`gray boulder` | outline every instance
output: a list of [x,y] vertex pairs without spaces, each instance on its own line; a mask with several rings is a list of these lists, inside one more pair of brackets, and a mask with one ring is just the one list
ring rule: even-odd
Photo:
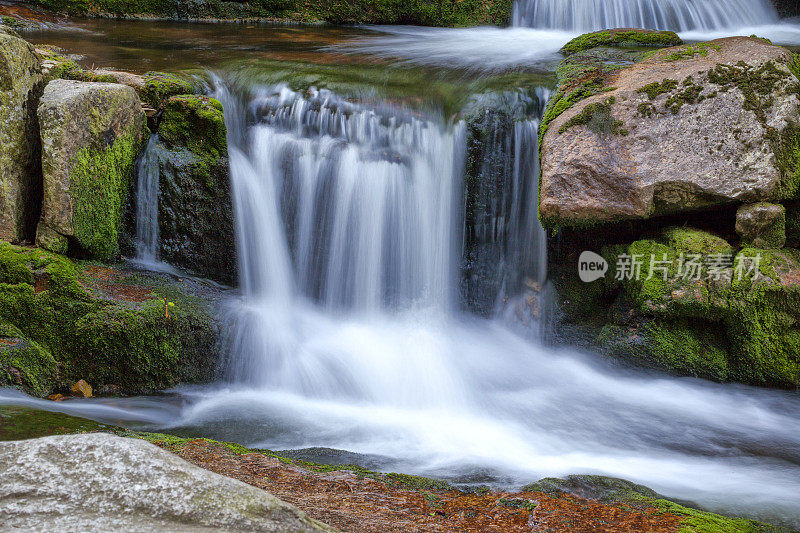
[[754,204],[744,205],[737,210],[735,228],[742,240],[742,244],[764,249],[779,249],[783,247],[786,241],[786,211],[783,205],[762,202]]
[[306,516],[302,511],[262,490],[192,465],[146,441],[98,433],[91,434],[56,436],[0,443],[0,528],[23,531],[72,530],[144,532],[163,531],[235,531],[292,532],[335,531],[329,527]]
[[[771,201],[792,197],[798,189],[797,165],[792,154],[800,149],[800,124],[797,67],[789,51],[758,38],[734,37],[696,44],[662,49],[635,65],[610,70],[591,84],[592,97],[580,99],[577,92],[551,106],[542,145],[540,216],[548,224],[589,224],[597,222],[642,218],[729,203]],[[561,88],[563,94],[572,89]],[[590,89],[577,87],[585,93]]]
[[33,46],[22,39],[11,30],[0,26],[0,239],[19,241],[32,236],[39,210],[32,206],[38,205],[38,197],[41,193],[37,186],[39,158],[38,141],[38,126],[36,118],[36,102],[42,90],[43,80],[41,64]]
[[42,147],[43,203],[41,219],[37,233],[37,242],[44,248],[59,253],[65,253],[71,240],[90,257],[103,260],[113,259],[119,255],[119,237],[128,191],[132,181],[135,162],[143,143],[145,127],[145,116],[135,89],[121,84],[84,82],[57,79],[46,86],[38,108]]

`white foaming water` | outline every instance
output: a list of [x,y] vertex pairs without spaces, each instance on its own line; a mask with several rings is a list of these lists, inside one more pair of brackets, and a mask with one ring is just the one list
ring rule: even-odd
[[[139,419],[165,429],[184,430],[271,449],[323,446],[391,457],[393,470],[497,482],[517,485],[550,475],[600,473],[632,479],[673,497],[688,499],[721,511],[744,513],[800,526],[800,399],[797,394],[626,372],[569,351],[558,351],[527,340],[500,322],[460,315],[451,304],[461,212],[458,196],[464,146],[462,125],[445,124],[401,111],[351,103],[324,92],[312,91],[306,96],[281,88],[261,91],[248,101],[220,88],[228,128],[244,296],[230,306],[227,383],[211,389],[182,391],[183,409],[163,400],[145,399],[116,411],[94,412],[86,401],[55,404],[0,392],[0,402],[19,403],[101,419]],[[519,209],[530,209],[538,172],[516,160],[518,154],[536,150],[535,119],[515,125],[515,149],[514,179],[530,183],[515,187]],[[543,261],[542,244],[533,247],[528,257]]]
[[[231,174],[237,223],[240,277],[245,302],[231,312],[229,375],[233,381],[282,387],[311,394],[337,393],[340,381],[349,381],[355,365],[363,364],[359,354],[342,350],[335,358],[306,344],[320,326],[314,312],[303,311],[310,300],[333,313],[377,314],[386,308],[451,308],[452,296],[455,201],[462,169],[458,154],[463,154],[463,127],[450,128],[403,113],[357,106],[324,91],[303,96],[284,87],[260,91],[248,104],[256,122],[248,131],[241,130],[245,109],[235,97],[221,88],[217,95],[224,104],[231,134]],[[353,382],[350,392],[358,398],[373,385]],[[391,371],[384,371],[373,383],[391,381]]]
[[524,28],[509,28],[503,29],[490,27],[464,28],[372,27],[385,35],[354,40],[331,48],[348,53],[366,54],[389,59],[398,58],[410,64],[429,65],[485,71],[500,71],[521,66],[551,71],[561,58],[557,52],[567,42],[579,34],[574,32],[561,30],[535,30]]
[[772,24],[778,21],[777,11],[769,0],[516,0],[514,7],[513,26],[580,32],[586,32],[609,28],[640,28],[679,31],[701,31],[730,30],[747,26],[756,26]]
[[684,40],[699,41],[738,35],[755,35],[771,39],[775,44],[800,46],[800,25],[791,20],[779,21],[778,15],[770,0],[516,0],[514,4],[513,27],[504,29],[489,27],[464,28],[370,27],[383,35],[356,40],[333,47],[340,52],[367,54],[388,59],[396,59],[413,64],[487,71],[497,71],[518,68],[552,70],[563,57],[557,52],[566,42],[583,33],[610,28],[645,28],[677,31]]
[[[244,299],[230,310],[229,385],[220,391],[198,394],[177,425],[210,428],[251,445],[278,448],[324,446],[392,457],[410,471],[456,475],[492,474],[510,483],[578,472],[598,472],[630,478],[664,492],[721,509],[760,514],[788,522],[800,522],[800,425],[797,395],[668,378],[627,375],[569,353],[558,352],[530,342],[497,323],[458,315],[450,301],[458,255],[451,248],[462,222],[454,193],[459,183],[464,148],[461,124],[447,126],[400,111],[349,103],[326,92],[311,91],[308,97],[279,87],[257,93],[247,106],[224,89],[218,91],[232,130],[231,147],[234,183],[240,246],[254,246],[259,251],[241,249]],[[530,183],[516,187],[517,210],[534,205],[536,168],[521,169],[515,160],[514,179]],[[536,121],[517,123],[515,155],[536,150]],[[544,260],[543,241],[532,247],[526,261]],[[537,235],[536,228],[522,230],[526,236]]]

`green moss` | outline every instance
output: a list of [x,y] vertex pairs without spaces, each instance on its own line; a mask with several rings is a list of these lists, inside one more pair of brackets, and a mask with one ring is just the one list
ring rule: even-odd
[[673,32],[665,31],[631,30],[604,30],[582,35],[570,41],[560,51],[567,55],[600,46],[617,46],[666,47],[679,45],[684,42]]
[[9,324],[0,321],[0,386],[13,386],[18,387],[30,394],[40,396],[45,394],[49,391],[56,379],[58,371],[57,364],[51,354],[37,343],[26,338],[19,329]]
[[172,19],[197,19],[260,20],[292,22],[318,22],[325,21],[336,24],[407,24],[433,26],[507,25],[511,19],[512,0],[461,0],[457,1],[425,0],[415,0],[411,2],[400,0],[335,0],[328,2],[307,2],[303,0],[253,0],[246,2],[219,0],[206,0],[202,2],[182,2],[178,0],[35,0],[38,4],[52,10],[74,14],[97,16],[165,18]]
[[613,325],[605,326],[598,337],[598,343],[604,348],[618,357],[623,357],[640,366],[653,367],[680,375],[698,377],[720,382],[727,381],[729,377],[728,351],[724,339],[720,339],[707,324],[680,319],[649,321],[629,329]]
[[523,509],[533,511],[538,507],[538,503],[534,501],[518,498],[499,498],[496,503],[499,506],[508,508],[513,509]]
[[66,79],[88,82],[94,82],[117,83],[116,77],[107,74],[103,75],[100,75],[88,70],[80,69],[73,69],[61,76]]
[[782,532],[789,533],[788,530],[752,520],[726,517],[712,513],[689,508],[674,502],[663,499],[655,499],[640,497],[632,497],[634,501],[638,500],[661,509],[665,512],[684,518],[678,529],[678,533],[778,533]]
[[678,83],[676,80],[666,79],[660,83],[656,82],[651,83],[637,90],[637,92],[646,94],[650,100],[654,100],[660,95],[673,91],[678,87]]
[[29,268],[29,259],[27,255],[19,252],[8,243],[0,241],[0,283],[12,284],[23,283],[32,284],[34,280],[33,275]]
[[695,44],[686,46],[685,48],[670,53],[654,52],[649,56],[658,55],[660,60],[669,61],[677,61],[691,59],[697,56],[706,57],[710,50],[721,50],[720,46],[712,42],[702,42]]
[[93,258],[104,260],[110,260],[119,256],[119,239],[124,206],[133,176],[135,161],[141,147],[143,122],[132,125],[108,146],[88,146],[73,156],[70,174],[71,186],[70,194],[73,201],[73,216],[74,236],[83,249]]
[[572,127],[581,125],[585,126],[598,135],[607,135],[611,134],[624,136],[628,135],[628,131],[624,127],[624,122],[614,119],[611,114],[611,106],[614,102],[614,98],[612,97],[602,102],[596,102],[588,105],[579,113],[574,116],[564,123],[559,130],[559,133],[563,133],[568,129]]
[[[103,292],[98,293],[81,269],[68,259],[36,249],[24,249],[4,244],[0,249],[1,264],[14,263],[17,267],[0,277],[0,321],[11,324],[59,363],[61,370],[57,384],[51,374],[40,371],[42,386],[37,388],[37,393],[73,383],[79,379],[85,379],[95,387],[110,384],[126,391],[150,391],[174,385],[185,376],[202,378],[203,370],[194,355],[197,351],[211,360],[207,347],[214,344],[214,326],[206,307],[188,303],[189,298],[175,296],[174,300],[166,300],[155,290],[149,292],[147,287],[136,288],[137,300],[131,302],[115,300]],[[30,275],[22,276],[19,271],[20,264],[26,264]],[[170,301],[169,312],[165,309]]]
[[192,94],[196,92],[194,88],[190,82],[174,74],[159,72],[148,72],[143,75],[144,87],[140,92],[140,98],[154,109],[158,110],[163,108],[167,101],[170,97],[179,95]]
[[168,101],[159,126],[159,136],[168,147],[186,147],[196,155],[212,164],[216,164],[217,160],[227,156],[227,133],[222,106],[218,100],[204,96],[185,95],[171,97]]
[[37,49],[37,53],[43,61],[48,61],[56,63],[49,68],[49,79],[56,79],[67,78],[72,72],[79,71],[80,67],[76,61],[57,52],[54,48],[44,46]]
[[733,252],[732,246],[725,240],[717,236],[707,232],[687,227],[671,227],[664,230],[663,235],[669,246],[674,247],[678,252],[682,252],[705,255],[722,254],[729,254]]
[[395,484],[411,490],[435,490],[444,491],[453,490],[452,485],[446,481],[412,475],[393,473],[385,474],[386,478]]

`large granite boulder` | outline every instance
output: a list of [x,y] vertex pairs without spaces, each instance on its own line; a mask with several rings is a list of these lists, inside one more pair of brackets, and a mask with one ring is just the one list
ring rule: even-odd
[[547,224],[587,224],[686,211],[726,203],[782,200],[794,196],[800,179],[795,155],[800,148],[800,86],[796,75],[800,67],[789,51],[758,38],[736,37],[654,51],[636,64],[620,68],[613,64],[588,81],[586,76],[566,76],[568,87],[559,88],[559,99],[550,104],[543,129],[540,217]]
[[0,26],[0,239],[19,241],[33,236],[35,228],[41,191],[37,178],[40,161],[39,155],[38,124],[36,117],[36,102],[43,90],[43,78],[41,64],[33,47],[10,30]]
[[46,249],[64,254],[73,243],[81,253],[97,259],[109,260],[119,256],[118,240],[128,191],[131,185],[135,162],[143,142],[146,119],[135,89],[121,84],[84,82],[58,79],[47,84],[39,105],[38,112],[42,145],[43,203],[41,219],[37,233],[37,242]]
[[300,510],[265,491],[192,465],[146,441],[100,433],[89,433],[0,443],[0,514],[3,526],[21,531],[68,530],[172,532],[211,531],[305,532],[335,530],[310,518]]

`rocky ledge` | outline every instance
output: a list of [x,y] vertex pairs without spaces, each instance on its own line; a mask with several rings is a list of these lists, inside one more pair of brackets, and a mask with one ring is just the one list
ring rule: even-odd
[[185,382],[207,382],[214,378],[218,359],[208,346],[215,346],[219,335],[216,307],[225,293],[212,283],[164,274],[138,272],[121,265],[115,267],[89,262],[78,262],[41,250],[0,243],[0,385],[14,386],[39,397],[54,392],[68,392],[74,383],[84,378],[99,393],[135,393],[159,390]]

